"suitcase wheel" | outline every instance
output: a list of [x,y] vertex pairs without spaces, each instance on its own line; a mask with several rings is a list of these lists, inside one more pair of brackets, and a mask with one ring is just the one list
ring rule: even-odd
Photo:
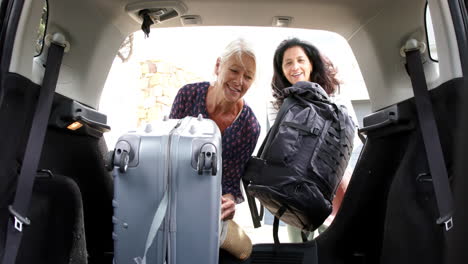
[[125,173],[128,167],[130,156],[129,158],[129,153],[127,151],[123,151],[121,154],[119,162],[119,170],[121,173]]
[[203,174],[203,171],[208,171],[209,169],[214,177],[217,173],[218,169],[217,164],[217,160],[216,149],[212,144],[208,143],[208,144],[203,145],[198,156],[197,167],[198,174],[201,175]]
[[217,167],[217,158],[216,153],[213,153],[212,164],[212,176],[215,176],[217,173],[218,168]]
[[198,158],[197,167],[199,176],[203,174],[203,170],[205,162],[205,153],[201,152],[200,153]]

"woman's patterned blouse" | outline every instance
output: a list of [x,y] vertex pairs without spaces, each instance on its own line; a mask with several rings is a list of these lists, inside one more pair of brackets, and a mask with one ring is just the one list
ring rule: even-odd
[[[222,176],[222,194],[232,194],[235,198],[237,203],[244,201],[240,188],[240,182],[246,164],[254,151],[260,132],[260,126],[251,108],[244,103],[243,109],[238,117],[230,126],[226,128],[222,135],[222,161],[223,165]],[[187,116],[192,116],[197,117],[200,113],[205,118],[210,118],[206,106],[206,98],[208,89],[210,85],[208,81],[199,83],[187,84],[180,89],[174,101],[171,109],[170,118],[176,119],[180,119]]]

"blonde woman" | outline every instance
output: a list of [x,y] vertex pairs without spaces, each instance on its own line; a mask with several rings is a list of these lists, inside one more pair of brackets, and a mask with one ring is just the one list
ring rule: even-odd
[[223,162],[222,179],[222,195],[221,220],[233,219],[235,212],[235,204],[244,201],[240,188],[240,180],[246,164],[256,145],[260,131],[260,126],[252,110],[245,102],[243,98],[254,81],[256,72],[256,59],[253,51],[243,39],[237,39],[230,43],[220,57],[216,60],[215,69],[216,80],[214,83],[204,82],[188,84],[180,89],[175,99],[169,117],[178,119],[187,116],[197,116],[201,114],[206,118],[212,119],[218,126],[222,134],[222,158]]

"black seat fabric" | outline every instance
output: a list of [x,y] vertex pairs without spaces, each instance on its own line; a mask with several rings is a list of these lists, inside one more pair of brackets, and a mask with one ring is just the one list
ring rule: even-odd
[[81,194],[77,185],[73,180],[67,177],[55,175],[56,176],[41,176],[36,179],[30,208],[29,217],[31,221],[31,225],[25,228],[23,237],[17,259],[17,264],[80,264],[87,263],[86,242],[85,237],[83,215],[83,207],[81,198]]
[[[86,245],[83,227],[83,210],[81,194],[75,182],[67,177],[56,176],[52,178],[41,178],[36,181],[28,215],[32,222],[31,226],[25,228],[22,242],[18,256],[17,263],[87,263]],[[12,203],[17,181],[34,112],[38,93],[40,87],[24,77],[14,73],[3,74],[1,95],[3,100],[0,106],[0,121],[5,124],[0,131],[0,145],[5,151],[0,152],[0,260],[4,253],[7,225],[9,217],[8,206]]]
[[[398,103],[400,121],[396,124],[376,129],[368,133],[367,140],[355,169],[340,209],[330,227],[317,238],[320,260],[320,264],[337,263],[427,263],[436,264],[443,263],[443,257],[445,244],[442,227],[435,223],[438,215],[431,177],[413,98]],[[457,129],[459,93],[464,87],[464,82],[460,79],[454,79],[430,91],[436,122],[438,126],[441,143],[450,178],[453,170],[454,131]]]
[[113,209],[112,205],[113,191],[113,181],[111,175],[105,168],[104,159],[107,149],[103,138],[98,138],[82,135],[77,135],[72,132],[49,127],[46,137],[40,164],[41,168],[48,168],[56,174],[66,175],[76,181],[82,194],[85,219],[86,240],[89,257],[88,261],[92,264],[97,263],[112,263],[113,240],[112,237],[113,226],[112,221]]

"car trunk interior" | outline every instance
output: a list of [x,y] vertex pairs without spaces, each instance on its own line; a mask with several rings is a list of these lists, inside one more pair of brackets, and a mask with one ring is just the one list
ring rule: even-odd
[[[250,260],[242,263],[316,263],[320,264],[343,263],[445,263],[446,254],[463,256],[464,251],[457,242],[466,238],[457,233],[449,241],[458,251],[446,249],[446,233],[436,221],[439,215],[423,139],[405,59],[400,56],[400,49],[410,37],[425,41],[424,16],[426,1],[384,0],[338,1],[313,0],[281,1],[220,1],[184,1],[190,14],[201,15],[204,26],[270,26],[272,16],[294,15],[292,27],[326,30],[338,33],[348,41],[357,60],[369,93],[373,113],[364,119],[364,144],[340,209],[330,227],[314,240],[296,244],[255,244]],[[90,123],[85,124],[86,132],[74,131],[57,125],[50,119],[42,150],[28,217],[33,224],[25,228],[17,263],[113,263],[113,176],[106,163],[108,151],[103,135],[108,126],[93,119],[97,116],[105,119],[105,113],[99,113],[99,101],[106,78],[118,48],[127,35],[139,29],[140,25],[123,10],[133,1],[87,0],[49,0],[49,15],[48,32],[64,32],[71,44],[70,52],[65,54],[51,112],[57,120],[68,121],[66,112],[61,115],[61,106],[79,103],[89,110]],[[0,103],[0,145],[3,149],[0,154],[0,258],[5,253],[9,206],[13,201],[17,180],[22,163],[42,80],[34,70],[31,44],[41,13],[41,4],[25,1],[24,12],[16,36],[2,18],[2,49],[10,52],[11,60],[2,52]],[[460,60],[458,49],[465,47],[446,31],[455,30],[446,23],[450,12],[444,0],[429,2],[444,11],[434,11],[433,19],[439,23],[436,29],[440,61],[436,63],[424,55],[425,71],[438,74],[427,76],[431,100],[456,207],[462,206],[466,201],[464,172],[466,168],[466,91],[466,58]],[[159,27],[178,27],[182,24],[178,18],[154,26]],[[456,224],[466,221],[466,211],[458,211]],[[395,118],[389,125],[376,126],[390,117]],[[7,0],[3,0],[1,14],[8,11]],[[33,60],[44,59],[43,54]]]

